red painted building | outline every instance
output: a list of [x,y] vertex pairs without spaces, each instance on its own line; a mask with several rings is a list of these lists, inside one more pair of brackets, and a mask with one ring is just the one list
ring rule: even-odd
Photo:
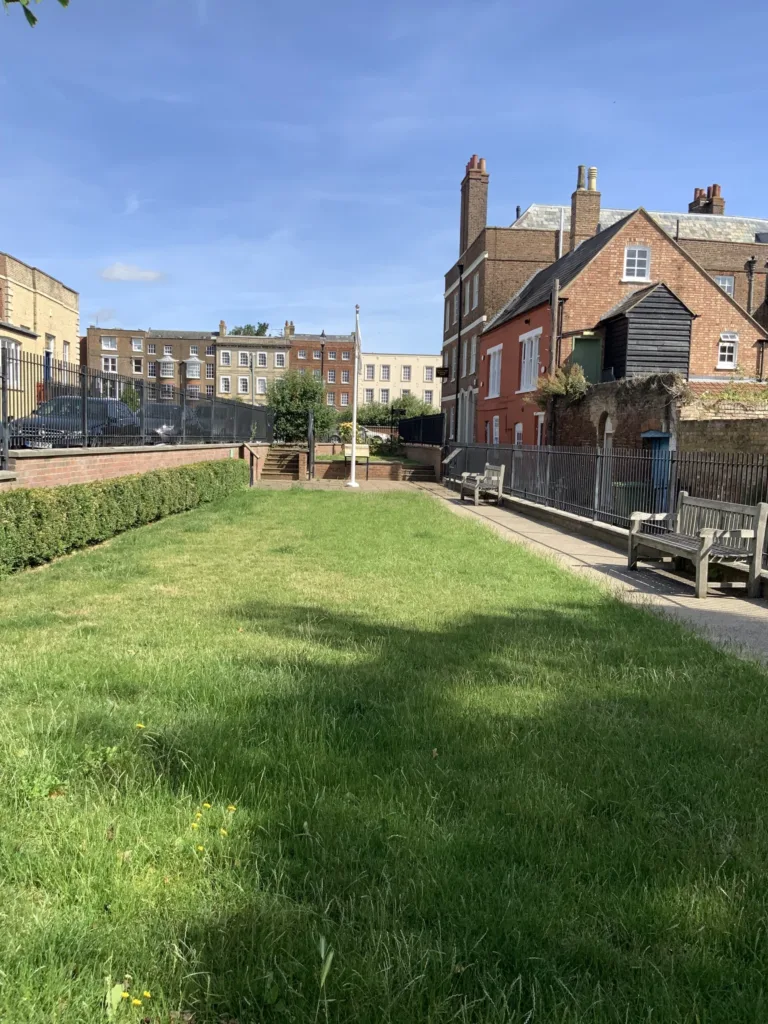
[[[758,381],[764,374],[765,329],[722,289],[696,261],[641,208],[603,230],[580,241],[572,235],[572,250],[547,268],[538,271],[486,326],[479,343],[476,436],[479,442],[537,444],[548,443],[549,425],[542,410],[530,401],[540,376],[562,366],[581,365],[590,384],[618,378],[670,372],[716,388],[735,380]],[[580,197],[575,194],[576,214]]]

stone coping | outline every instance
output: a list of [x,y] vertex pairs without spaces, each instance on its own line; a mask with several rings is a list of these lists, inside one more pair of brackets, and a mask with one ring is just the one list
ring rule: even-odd
[[[74,448],[30,449],[9,449],[9,458],[18,459],[30,459],[73,457],[91,457],[95,455],[117,455],[150,454],[154,452],[170,452],[196,450],[214,450],[238,448],[242,447],[245,442],[239,441],[228,443],[196,444],[167,444],[130,446]],[[246,442],[255,446],[258,442]],[[263,447],[268,447],[267,442],[263,442]]]

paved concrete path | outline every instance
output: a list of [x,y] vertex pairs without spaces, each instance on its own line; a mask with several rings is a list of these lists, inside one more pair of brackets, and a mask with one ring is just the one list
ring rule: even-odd
[[768,600],[753,600],[714,590],[706,599],[695,599],[692,584],[659,568],[642,568],[631,572],[626,568],[627,554],[608,545],[591,540],[510,510],[492,505],[475,506],[468,502],[461,503],[456,492],[437,484],[413,484],[444,503],[456,513],[484,523],[507,540],[519,542],[540,553],[552,557],[572,571],[585,574],[608,588],[621,599],[646,605],[653,610],[678,618],[713,642],[728,646],[740,656],[768,661]]

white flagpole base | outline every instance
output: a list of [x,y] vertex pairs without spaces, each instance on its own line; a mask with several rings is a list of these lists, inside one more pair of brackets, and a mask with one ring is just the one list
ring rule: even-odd
[[346,481],[345,484],[346,487],[355,488],[359,488],[360,484],[355,481]]

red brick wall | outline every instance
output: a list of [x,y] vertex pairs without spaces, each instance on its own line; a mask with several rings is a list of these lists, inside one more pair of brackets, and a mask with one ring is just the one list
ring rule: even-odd
[[82,451],[55,450],[43,453],[12,453],[9,469],[17,474],[16,480],[0,484],[3,490],[15,487],[47,487],[89,482],[145,472],[150,470],[170,468],[206,461],[213,461],[242,456],[240,445],[210,445],[198,447],[183,446],[112,449],[90,449]]
[[[738,365],[746,376],[756,376],[758,350],[755,342],[765,334],[755,327],[745,313],[735,306],[708,276],[693,266],[658,227],[644,213],[637,213],[572,283],[562,290],[561,295],[566,299],[563,321],[563,333],[592,329],[602,316],[627,295],[641,286],[637,282],[622,283],[625,246],[642,243],[651,247],[651,280],[663,282],[696,314],[692,326],[690,375],[699,376],[731,378],[733,370],[716,370],[720,332],[736,330],[739,334]],[[562,344],[562,359],[570,353],[570,344]]]
[[613,430],[613,443],[616,448],[642,448],[642,432],[652,430],[673,432],[675,415],[675,401],[664,387],[662,376],[641,385],[628,386],[620,382],[610,382],[593,386],[582,400],[568,403],[563,397],[555,400],[554,417],[555,444],[560,446],[603,445],[606,417],[610,417]]
[[[324,462],[316,461],[315,466],[315,479],[346,479],[349,474],[349,468],[344,461]],[[370,462],[368,479],[385,480],[401,480],[403,467],[401,463],[378,463]],[[356,480],[365,482],[366,476],[366,467],[364,462],[358,461],[356,469]]]

